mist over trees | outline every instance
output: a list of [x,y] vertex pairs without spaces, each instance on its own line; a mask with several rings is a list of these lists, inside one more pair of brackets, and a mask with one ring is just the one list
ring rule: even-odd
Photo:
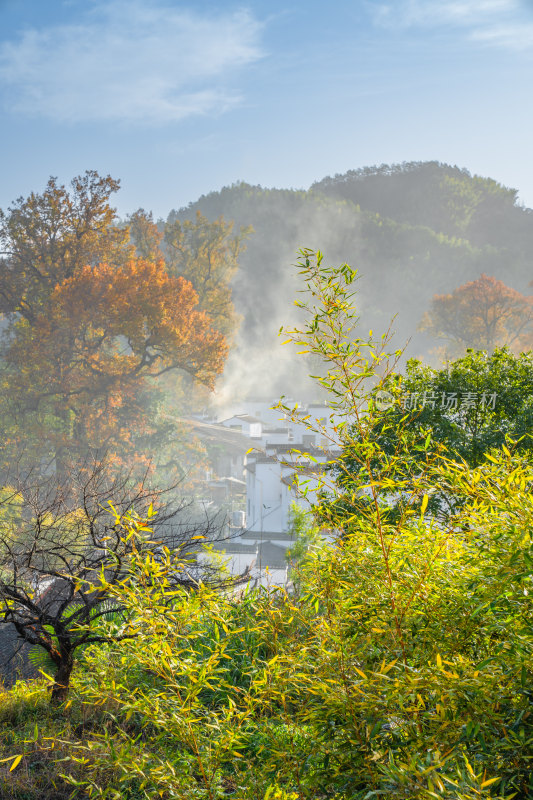
[[[466,170],[435,162],[417,162],[355,170],[318,181],[307,191],[264,188],[241,183],[202,196],[195,202],[170,214],[168,221],[193,221],[198,211],[211,220],[221,216],[234,221],[236,226],[254,227],[233,282],[233,299],[242,321],[237,338],[237,349],[230,356],[224,373],[229,393],[257,393],[257,385],[273,394],[296,391],[295,384],[311,388],[305,377],[305,364],[296,374],[291,358],[278,350],[276,334],[281,324],[292,318],[292,299],[299,289],[292,265],[298,247],[321,248],[329,261],[352,263],[360,271],[358,286],[362,329],[386,329],[395,314],[396,343],[400,346],[410,339],[407,356],[433,358],[436,364],[441,356],[439,338],[417,328],[425,313],[430,310],[434,295],[449,294],[466,282],[478,280],[482,274],[503,282],[510,290],[526,295],[533,275],[530,256],[533,249],[533,212],[517,203],[517,190],[506,188],[492,179],[473,176]],[[474,337],[468,345],[477,346]]]
[[308,358],[296,363],[290,348],[280,349],[277,334],[281,324],[298,320],[292,301],[300,288],[293,263],[298,248],[320,243],[328,260],[355,264],[359,272],[360,330],[387,330],[392,318],[396,347],[409,342],[405,357],[423,357],[437,365],[443,356],[461,355],[468,346],[490,350],[507,344],[517,352],[530,346],[533,213],[519,205],[516,191],[448,164],[418,162],[354,170],[315,182],[308,191],[260,188],[241,183],[211,193],[157,222],[142,208],[121,221],[109,201],[119,187],[119,181],[90,172],[75,179],[69,192],[52,178],[43,193],[17,200],[1,217],[0,308],[3,325],[1,362],[3,458],[12,460],[13,447],[23,448],[28,463],[61,465],[75,451],[79,456],[94,448],[113,452],[119,460],[158,458],[159,463],[179,467],[186,438],[178,423],[183,411],[202,410],[215,400],[219,408],[248,396],[285,394],[318,399],[319,392],[307,377],[316,371]]

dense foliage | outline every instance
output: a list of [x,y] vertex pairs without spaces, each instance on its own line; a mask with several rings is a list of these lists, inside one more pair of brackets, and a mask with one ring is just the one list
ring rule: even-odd
[[[386,339],[362,339],[349,335],[357,321],[352,299],[353,269],[322,266],[320,254],[302,252],[299,271],[308,288],[304,325],[284,333],[324,362],[323,386],[329,390],[335,409],[333,427],[307,418],[308,427],[328,435],[365,465],[366,475],[358,488],[370,500],[351,516],[336,515],[328,497],[315,505],[316,519],[338,530],[333,544],[314,545],[300,563],[296,589],[219,594],[201,586],[194,593],[172,585],[175,566],[171,552],[131,554],[129,580],[111,586],[102,573],[99,584],[124,608],[133,637],[108,651],[93,645],[85,651],[73,694],[62,719],[50,714],[41,719],[43,688],[36,687],[34,697],[20,686],[1,704],[4,767],[2,795],[9,798],[62,797],[72,788],[76,797],[127,798],[238,798],[242,800],[361,800],[406,798],[454,800],[530,798],[533,792],[532,634],[533,616],[533,463],[530,451],[510,442],[470,464],[436,448],[417,471],[411,469],[412,436],[402,420],[389,419],[398,443],[392,455],[383,452],[373,430],[390,413],[371,398],[393,379],[394,353],[388,353]],[[461,499],[443,521],[429,512],[429,497],[437,489]],[[409,478],[409,496],[394,519],[382,513],[390,496],[403,491]],[[352,498],[355,490],[340,483],[336,495]],[[428,437],[414,445],[428,451]]]
[[[342,500],[335,503],[336,514],[343,507],[348,516],[368,500],[365,495],[349,499],[348,494],[369,479],[369,468],[376,474],[382,474],[399,449],[409,447],[409,453],[404,452],[403,465],[404,492],[414,486],[416,478],[439,452],[445,449],[448,457],[473,467],[480,466],[494,448],[501,449],[509,436],[514,440],[516,449],[532,451],[533,443],[533,357],[531,352],[516,356],[504,348],[496,350],[490,355],[483,351],[469,351],[466,356],[451,361],[439,369],[432,368],[417,360],[408,360],[404,375],[391,374],[387,380],[381,397],[388,413],[375,416],[371,429],[365,429],[364,435],[378,445],[368,466],[359,448],[349,442],[331,468],[338,482],[344,489]],[[429,508],[434,513],[446,513],[457,500],[435,487],[429,497]],[[404,501],[413,502],[409,494],[399,494],[391,501],[391,497],[385,498],[384,505],[391,512],[401,507]],[[355,427],[353,434],[355,442],[360,442],[360,433]]]
[[[299,595],[279,591],[225,598],[205,590],[193,595],[170,590],[167,564],[143,557],[135,565],[137,584],[115,590],[128,606],[140,636],[109,652],[87,651],[73,702],[58,733],[58,720],[41,722],[30,698],[26,699],[26,722],[7,735],[19,691],[3,703],[4,755],[24,755],[3,788],[29,785],[32,765],[53,759],[51,732],[66,759],[54,769],[76,785],[78,796],[117,797],[211,798],[229,796],[262,800],[277,786],[293,798],[428,798],[529,797],[533,735],[531,711],[531,597],[533,504],[526,490],[533,482],[532,462],[508,453],[474,470],[441,463],[432,478],[450,482],[467,499],[467,509],[443,531],[422,515],[388,539],[386,562],[377,530],[364,524],[336,546],[325,546],[307,557]],[[37,774],[43,788],[47,776]]]

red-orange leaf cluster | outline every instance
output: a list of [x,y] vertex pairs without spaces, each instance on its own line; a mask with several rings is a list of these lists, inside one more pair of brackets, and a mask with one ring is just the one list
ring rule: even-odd
[[57,285],[32,325],[21,319],[17,325],[17,335],[6,354],[6,360],[13,365],[24,365],[17,373],[18,390],[34,396],[36,406],[53,401],[57,410],[62,406],[74,413],[78,425],[91,432],[92,443],[100,446],[107,440],[110,426],[118,425],[117,411],[127,406],[131,415],[136,397],[143,389],[146,379],[156,377],[172,369],[184,370],[210,387],[223,367],[227,351],[224,337],[212,329],[207,313],[196,310],[197,296],[189,281],[169,276],[162,261],[156,263],[139,259],[132,259],[117,269],[106,264],[86,265],[70,278]]
[[438,338],[448,339],[454,346],[454,354],[468,347],[492,353],[496,347],[506,345],[515,352],[527,350],[533,346],[533,297],[524,295],[495,278],[482,274],[479,279],[462,285],[449,294],[434,296],[430,311],[425,314],[420,325],[420,330],[426,330]]

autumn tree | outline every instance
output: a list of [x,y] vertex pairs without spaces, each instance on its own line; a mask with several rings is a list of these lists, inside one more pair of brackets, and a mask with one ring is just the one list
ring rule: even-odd
[[251,228],[242,228],[238,234],[232,235],[233,223],[227,222],[221,217],[212,223],[198,211],[195,221],[176,221],[166,223],[164,235],[164,251],[168,270],[171,275],[180,276],[191,282],[198,295],[200,309],[209,312],[215,328],[226,336],[231,337],[235,330],[238,321],[232,299],[231,280],[237,270],[239,255],[242,251],[245,238],[251,232]]
[[424,316],[420,324],[420,329],[449,342],[453,355],[459,354],[469,347],[478,350],[485,350],[491,354],[496,347],[508,346],[515,353],[530,348],[533,344],[533,296],[525,296],[504,284],[501,280],[482,274],[479,279],[462,285],[449,294],[434,296],[430,309]]
[[43,194],[20,199],[0,218],[0,233],[3,255],[0,265],[1,309],[9,323],[2,344],[4,450],[8,461],[15,443],[22,439],[30,461],[51,457],[58,469],[68,453],[87,452],[87,448],[101,448],[131,457],[138,451],[139,438],[155,431],[157,423],[151,406],[159,377],[173,371],[184,372],[210,388],[223,367],[227,349],[223,334],[213,328],[208,312],[198,307],[198,295],[189,280],[169,273],[159,253],[145,243],[144,258],[136,254],[129,228],[120,225],[108,199],[118,189],[118,181],[89,172],[73,181],[71,192],[51,178]]
[[104,261],[114,266],[133,254],[129,241],[128,231],[116,225],[116,213],[109,203],[110,196],[119,189],[119,182],[109,176],[103,177],[92,171],[87,171],[84,176],[75,177],[70,193],[53,178],[49,179],[45,191],[41,194],[31,193],[27,199],[20,197],[7,212],[0,211],[0,244],[2,258],[0,262],[0,312],[7,314],[12,322],[21,317],[32,323],[56,286],[75,275],[83,266]]
[[252,229],[241,227],[240,232],[233,236],[233,223],[225,221],[222,216],[212,222],[198,211],[195,220],[159,222],[154,222],[152,213],[141,208],[127,217],[127,227],[137,255],[145,259],[155,261],[164,258],[169,274],[178,277],[183,277],[191,282],[199,297],[199,308],[209,313],[215,328],[230,338],[235,332],[238,322],[232,299],[232,280],[238,268],[238,259],[244,248],[244,242]]

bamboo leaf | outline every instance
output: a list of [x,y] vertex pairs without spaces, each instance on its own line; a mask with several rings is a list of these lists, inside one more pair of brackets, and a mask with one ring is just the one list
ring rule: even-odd
[[15,770],[16,768],[20,763],[23,757],[22,753],[21,755],[16,756],[11,766],[9,771],[11,772]]

